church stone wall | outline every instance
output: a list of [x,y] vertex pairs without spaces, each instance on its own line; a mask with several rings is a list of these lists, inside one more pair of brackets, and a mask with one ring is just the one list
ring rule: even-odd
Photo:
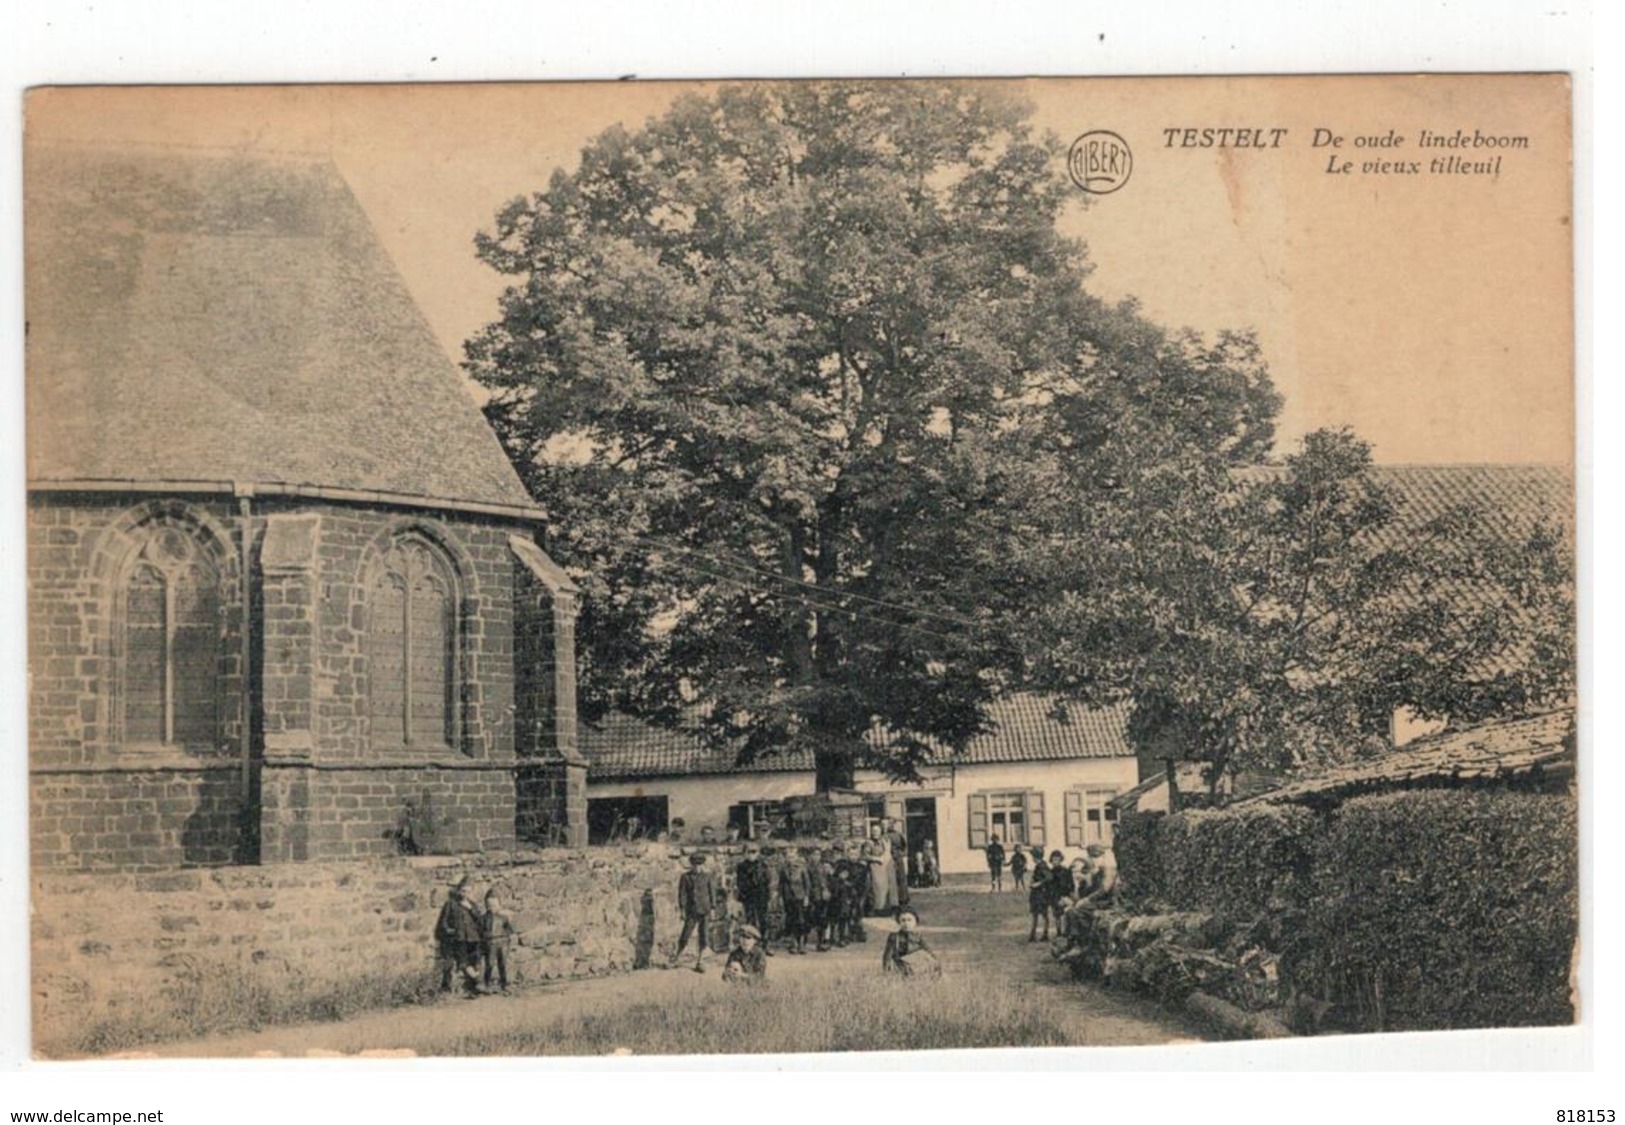
[[[29,505],[31,834],[34,862],[40,868],[141,871],[172,867],[390,855],[406,801],[430,797],[447,824],[442,846],[456,850],[510,848],[521,816],[515,804],[519,760],[556,756],[556,668],[543,660],[535,673],[548,684],[543,696],[516,694],[516,637],[552,639],[555,614],[547,596],[517,562],[508,538],[529,529],[514,520],[286,498],[249,498],[250,602],[246,616],[241,604],[242,513],[230,497],[157,498],[37,492]],[[115,705],[118,584],[112,572],[124,535],[156,512],[194,529],[219,557],[224,631],[219,745],[133,753],[121,744]],[[457,575],[460,634],[456,673],[460,721],[452,744],[432,749],[374,748],[368,728],[364,605],[368,563],[393,535],[417,534],[441,548]],[[243,675],[241,628],[246,617],[250,630],[249,667]],[[526,776],[549,775],[549,767],[533,762]],[[241,716],[247,713],[250,735],[245,747]]]

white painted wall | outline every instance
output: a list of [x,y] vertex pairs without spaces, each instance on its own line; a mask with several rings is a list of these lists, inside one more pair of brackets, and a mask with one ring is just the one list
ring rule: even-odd
[[1086,787],[1124,791],[1137,783],[1137,764],[1133,757],[1088,759],[1032,763],[974,765],[937,771],[924,786],[889,785],[877,775],[859,774],[856,786],[861,790],[901,798],[931,795],[936,796],[939,858],[944,873],[979,873],[987,871],[984,851],[970,848],[970,796],[998,791],[1031,791],[1043,794],[1046,852],[1059,848],[1073,856],[1079,849],[1066,845],[1064,829],[1064,794],[1068,789]]
[[[1043,794],[1046,852],[1058,848],[1075,855],[1078,850],[1065,844],[1064,821],[1065,791],[1079,786],[1124,791],[1137,783],[1137,765],[1133,757],[980,765],[933,769],[923,785],[889,784],[878,774],[861,771],[856,780],[860,792],[897,799],[931,797],[936,800],[939,860],[946,873],[975,873],[987,870],[983,851],[970,848],[970,796],[996,791],[1029,791]],[[651,779],[638,782],[588,781],[588,799],[627,796],[666,796],[669,816],[685,820],[689,840],[696,838],[702,825],[711,824],[721,834],[726,827],[729,806],[749,801],[773,801],[814,792],[814,775],[809,772],[751,773]]]

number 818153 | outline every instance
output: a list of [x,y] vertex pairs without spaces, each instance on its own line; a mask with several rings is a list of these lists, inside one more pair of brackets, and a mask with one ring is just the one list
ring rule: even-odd
[[1556,1113],[1556,1121],[1562,1125],[1612,1125],[1616,1119],[1614,1109],[1558,1109]]

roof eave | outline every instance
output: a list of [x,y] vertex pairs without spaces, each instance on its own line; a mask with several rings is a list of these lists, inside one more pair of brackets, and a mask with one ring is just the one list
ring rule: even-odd
[[406,493],[279,482],[257,482],[218,480],[54,479],[30,479],[27,486],[31,493],[53,493],[186,494],[300,498],[492,516],[535,523],[546,519],[546,511],[536,506],[418,495]]

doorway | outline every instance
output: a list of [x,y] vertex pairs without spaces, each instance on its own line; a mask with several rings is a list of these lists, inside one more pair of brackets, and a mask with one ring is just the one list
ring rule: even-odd
[[633,796],[589,799],[587,811],[588,843],[601,844],[622,840],[652,837],[668,827],[668,799],[664,796]]
[[937,799],[933,797],[907,798],[904,803],[904,828],[909,854],[909,866],[910,880],[915,886],[924,885],[924,877],[919,859],[928,841],[937,858],[937,870],[940,878],[941,855],[937,833]]

